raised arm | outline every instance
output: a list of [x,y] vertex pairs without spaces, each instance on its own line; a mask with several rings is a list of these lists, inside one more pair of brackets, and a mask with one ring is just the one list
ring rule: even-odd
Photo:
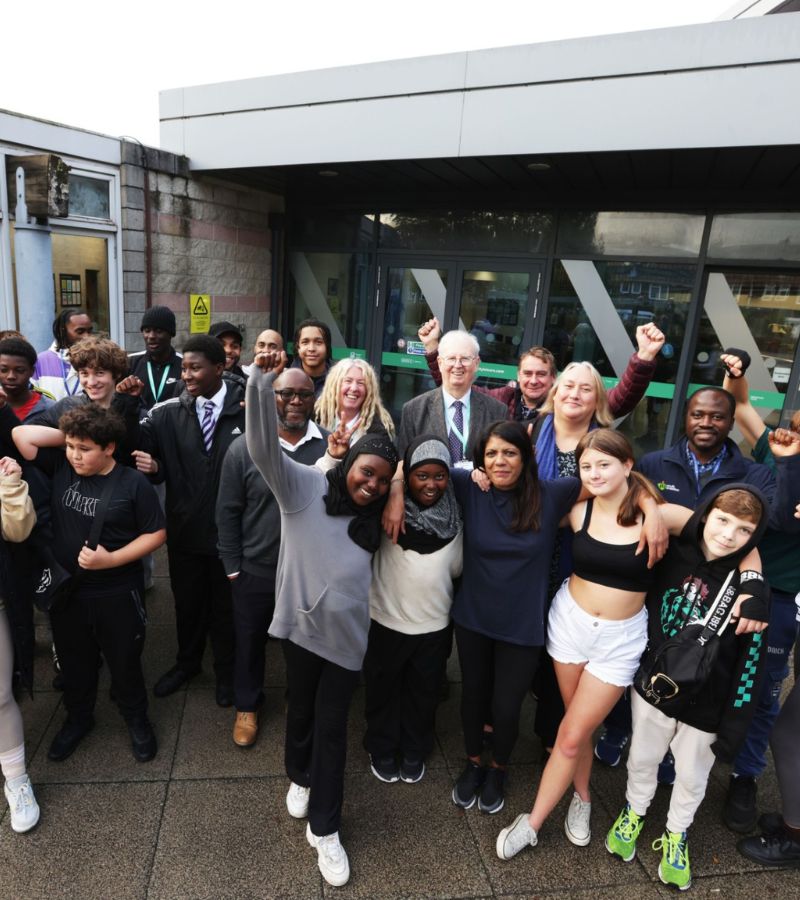
[[273,388],[273,382],[285,365],[287,355],[270,352],[256,355],[246,389],[246,443],[252,459],[275,496],[282,510],[292,512],[305,508],[316,495],[321,473],[313,467],[305,466],[290,459],[282,451],[279,443],[277,413]]
[[637,344],[637,351],[631,358],[618,384],[608,392],[608,401],[612,414],[616,417],[626,415],[636,407],[644,395],[655,373],[656,367],[655,358],[665,343],[665,336],[653,322],[638,327],[636,332]]
[[725,367],[726,372],[723,382],[723,388],[729,391],[736,399],[735,422],[748,442],[753,448],[766,429],[761,418],[749,400],[749,384],[744,374],[745,368],[740,357],[732,353],[726,352],[719,357]]

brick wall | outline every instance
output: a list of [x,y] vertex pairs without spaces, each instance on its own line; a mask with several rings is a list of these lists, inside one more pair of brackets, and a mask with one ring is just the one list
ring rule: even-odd
[[[123,279],[126,348],[130,350],[141,349],[140,321],[146,305],[145,177],[150,189],[150,228],[152,244],[152,304],[169,306],[176,313],[177,324],[176,346],[180,348],[189,334],[189,295],[195,293],[211,294],[212,322],[225,319],[237,325],[245,337],[245,360],[258,332],[269,325],[271,267],[269,213],[282,210],[282,197],[190,173],[186,158],[124,140],[121,171]],[[141,165],[146,152],[148,171]]]

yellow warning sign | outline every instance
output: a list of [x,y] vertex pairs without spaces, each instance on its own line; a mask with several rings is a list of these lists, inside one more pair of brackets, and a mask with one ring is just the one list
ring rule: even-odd
[[211,326],[211,296],[208,294],[190,294],[190,334],[206,334]]

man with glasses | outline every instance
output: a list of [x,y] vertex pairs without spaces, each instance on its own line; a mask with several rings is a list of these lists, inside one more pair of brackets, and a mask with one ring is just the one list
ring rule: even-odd
[[[257,738],[259,709],[264,700],[263,691],[266,640],[274,610],[276,570],[280,545],[280,510],[272,493],[251,459],[243,435],[232,443],[223,462],[216,512],[219,555],[232,588],[235,643],[234,677],[233,681],[236,715],[233,730],[233,742],[242,747],[251,747]],[[313,381],[300,368],[286,369],[273,383],[278,417],[278,434],[282,450],[300,463],[312,465],[326,452],[327,436],[311,419],[315,397]]]
[[503,403],[474,389],[473,385],[480,361],[478,341],[472,335],[462,331],[450,331],[440,340],[438,361],[442,379],[441,387],[425,393],[407,402],[403,407],[397,442],[401,457],[411,441],[420,434],[432,434],[443,439],[449,446],[452,465],[470,467],[476,440],[489,423],[507,417],[507,409]]

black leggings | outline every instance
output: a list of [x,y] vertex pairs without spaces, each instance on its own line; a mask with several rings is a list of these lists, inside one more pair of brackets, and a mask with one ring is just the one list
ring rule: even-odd
[[491,720],[494,728],[493,737],[494,761],[501,766],[507,765],[518,735],[521,706],[537,667],[541,647],[522,646],[490,638],[456,624],[455,633],[462,675],[461,719],[467,757],[475,757],[481,755],[484,725],[487,710],[491,710]]
[[773,730],[770,741],[781,795],[784,822],[795,828],[800,828],[800,751],[800,683],[795,674],[795,683],[782,708]]

